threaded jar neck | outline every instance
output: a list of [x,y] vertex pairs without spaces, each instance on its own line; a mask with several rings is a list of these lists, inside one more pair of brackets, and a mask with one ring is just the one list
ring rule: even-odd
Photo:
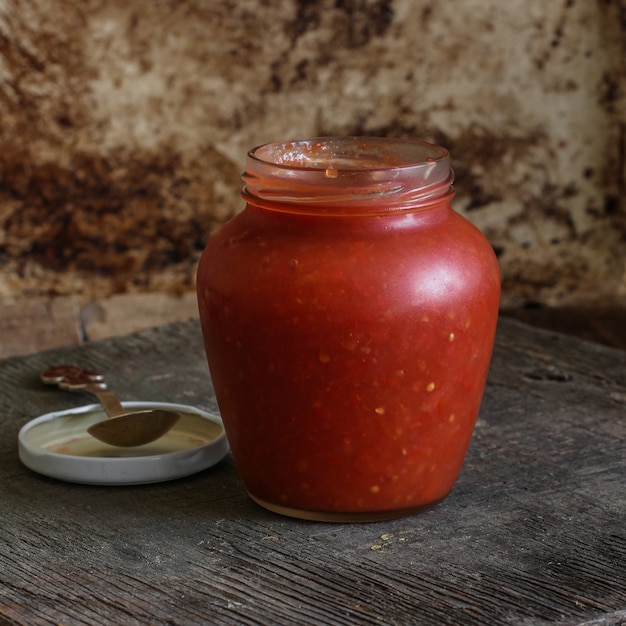
[[414,140],[375,137],[328,137],[264,144],[248,152],[242,197],[249,203],[272,210],[305,213],[378,213],[427,207],[450,199],[454,194],[452,183],[454,178],[448,152],[442,147]]

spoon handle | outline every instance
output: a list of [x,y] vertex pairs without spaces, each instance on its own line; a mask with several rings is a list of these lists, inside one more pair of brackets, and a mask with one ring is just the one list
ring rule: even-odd
[[41,378],[44,383],[51,384],[56,384],[62,389],[70,391],[80,391],[92,394],[99,400],[109,417],[113,417],[123,414],[124,410],[117,396],[111,391],[107,387],[102,374],[95,371],[81,368],[75,366],[59,365],[48,369],[41,373]]
[[107,389],[106,384],[102,383],[88,383],[81,387],[75,385],[71,386],[61,382],[58,387],[72,391],[83,391],[91,394],[97,398],[103,407],[108,417],[112,418],[122,414],[125,412],[118,398],[112,391]]

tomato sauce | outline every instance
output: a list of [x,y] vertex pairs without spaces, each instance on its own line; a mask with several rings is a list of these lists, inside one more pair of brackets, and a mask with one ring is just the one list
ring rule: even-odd
[[[346,520],[379,519],[406,514],[437,503],[449,493],[460,471],[472,435],[488,372],[497,318],[500,280],[495,255],[482,233],[450,208],[451,189],[447,177],[433,199],[396,204],[382,193],[358,202],[351,169],[342,169],[340,162],[330,178],[335,193],[323,193],[331,200],[318,205],[309,190],[295,186],[288,201],[262,198],[247,191],[247,207],[209,241],[198,270],[199,307],[210,371],[235,462],[247,491],[257,502],[275,511],[311,519]],[[375,164],[364,168],[369,179],[382,168]],[[392,178],[396,164],[383,174]],[[350,185],[340,179],[347,170]],[[329,169],[320,163],[314,171]]]

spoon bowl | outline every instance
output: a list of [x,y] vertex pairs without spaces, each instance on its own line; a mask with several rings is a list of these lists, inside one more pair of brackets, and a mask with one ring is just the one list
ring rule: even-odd
[[62,389],[72,391],[80,391],[92,394],[98,398],[109,418],[87,428],[88,433],[95,438],[110,445],[120,447],[134,447],[153,442],[167,433],[180,420],[180,414],[174,411],[159,409],[151,409],[129,412],[124,410],[118,398],[107,386],[102,375],[95,371],[67,365],[60,365],[48,369],[41,374],[42,381],[47,384],[56,384]]
[[92,425],[86,430],[90,435],[107,444],[119,447],[131,447],[143,445],[152,442],[166,434],[178,421],[180,417],[179,413],[167,410],[153,409],[143,410],[120,414]]

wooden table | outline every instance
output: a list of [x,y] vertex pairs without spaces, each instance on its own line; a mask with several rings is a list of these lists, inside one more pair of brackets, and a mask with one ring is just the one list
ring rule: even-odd
[[0,624],[109,624],[364,625],[368,624],[499,625],[587,624],[613,626],[626,624],[626,353],[533,328],[511,320],[502,320],[483,406],[466,463],[454,491],[439,507],[421,515],[389,522],[344,525],[306,522],[280,517],[257,507],[244,493],[230,457],[212,469],[174,482],[143,486],[93,487],[60,482],[30,472],[17,459],[17,432],[25,422],[42,413],[92,401],[39,384],[38,371],[60,362],[94,367],[106,373],[110,384],[126,399],[161,399],[215,409],[198,323],[178,323],[124,337],[0,361]]

